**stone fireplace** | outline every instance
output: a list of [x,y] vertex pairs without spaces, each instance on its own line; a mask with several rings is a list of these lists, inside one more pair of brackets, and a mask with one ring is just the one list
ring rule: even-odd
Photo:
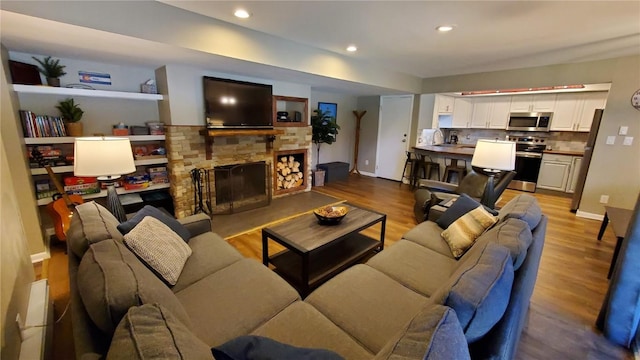
[[[274,198],[311,190],[311,167],[309,162],[312,145],[311,138],[311,127],[277,127],[284,130],[283,134],[277,135],[271,147],[265,136],[245,135],[222,137],[216,137],[210,146],[210,159],[207,159],[207,147],[204,136],[200,134],[205,126],[165,126],[168,161],[167,167],[170,179],[170,191],[173,198],[176,217],[180,218],[191,215],[195,212],[196,204],[193,185],[190,173],[192,169],[202,169],[210,172],[210,181],[215,181],[214,171],[215,167],[230,167],[235,165],[262,162],[268,167],[268,173],[262,179],[269,182],[269,190]],[[302,184],[285,191],[276,191],[275,170],[276,154],[286,154],[288,160],[290,155],[294,157],[294,161],[300,162],[298,169],[302,174]],[[215,191],[215,183],[210,185],[211,192]],[[212,194],[212,202],[216,194]]]

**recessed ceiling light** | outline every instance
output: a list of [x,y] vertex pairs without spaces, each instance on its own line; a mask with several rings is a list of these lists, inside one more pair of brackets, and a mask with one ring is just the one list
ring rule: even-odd
[[357,51],[357,47],[354,45],[351,45],[347,46],[346,50],[350,52],[354,52]]
[[436,28],[437,31],[442,32],[448,32],[452,30],[453,30],[454,26],[452,25],[441,25]]
[[247,10],[241,9],[237,9],[234,13],[235,16],[239,18],[245,19],[250,17],[251,15]]

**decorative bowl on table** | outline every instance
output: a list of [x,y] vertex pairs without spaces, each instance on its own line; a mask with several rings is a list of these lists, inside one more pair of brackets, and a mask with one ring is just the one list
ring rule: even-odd
[[324,206],[314,210],[314,214],[318,219],[319,223],[325,225],[333,225],[337,224],[345,217],[348,212],[348,208],[345,206]]

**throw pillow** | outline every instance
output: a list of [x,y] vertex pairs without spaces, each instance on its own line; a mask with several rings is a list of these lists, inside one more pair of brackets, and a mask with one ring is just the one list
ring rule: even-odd
[[313,349],[296,347],[273,340],[265,337],[257,336],[241,336],[212,349],[213,356],[218,360],[245,360],[284,359],[315,360],[343,360],[341,356],[329,350],[323,349]]
[[480,235],[488,228],[497,222],[498,218],[490,214],[480,205],[462,216],[453,223],[445,230],[441,234],[449,246],[455,258],[460,258],[471,246]]
[[400,332],[399,338],[389,341],[375,357],[374,360],[389,360],[412,359],[435,360],[454,359],[461,360],[470,358],[467,342],[455,312],[450,307],[434,304],[429,304],[414,317],[405,329]]
[[170,285],[175,285],[186,262],[192,251],[190,247],[174,232],[166,225],[159,220],[151,216],[147,216],[132,230],[124,236],[124,242],[129,248]]
[[508,250],[502,246],[489,242],[476,261],[455,272],[459,276],[451,288],[444,305],[453,308],[464,331],[466,339],[470,343],[479,339],[487,333],[502,317],[509,303],[514,276],[512,261]]
[[[456,200],[440,217],[436,222],[442,229],[446,229],[454,222],[458,219],[465,214],[481,205],[480,203],[469,196],[469,195],[462,193]],[[493,215],[497,215],[499,212],[484,207],[484,209]]]
[[170,228],[186,242],[188,242],[191,236],[189,230],[175,219],[162,211],[150,205],[146,205],[130,219],[122,223],[117,226],[118,229],[124,236],[134,228],[147,216],[153,217],[159,220]]
[[107,356],[107,360],[131,359],[135,360],[160,359],[213,359],[209,346],[199,339],[166,308],[158,304],[146,304],[144,305],[131,307],[116,328]]

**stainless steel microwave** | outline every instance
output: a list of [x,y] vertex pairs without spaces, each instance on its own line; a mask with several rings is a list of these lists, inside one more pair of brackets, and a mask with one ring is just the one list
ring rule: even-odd
[[507,130],[530,131],[549,131],[553,113],[549,112],[527,112],[525,113],[510,113]]

